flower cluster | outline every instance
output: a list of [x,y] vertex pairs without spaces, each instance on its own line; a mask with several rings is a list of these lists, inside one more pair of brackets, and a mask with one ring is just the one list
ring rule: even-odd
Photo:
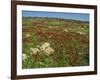
[[22,55],[22,59],[24,62],[27,58],[27,56],[24,52]]
[[41,51],[37,48],[30,48],[31,52],[30,54],[33,55],[34,54],[35,55]]
[[68,29],[65,28],[63,31],[68,32]]
[[53,54],[54,53],[54,49],[50,47],[46,48],[44,51],[46,54],[47,55]]
[[32,36],[29,34],[24,35],[27,37],[28,37]]
[[50,43],[46,42],[43,44],[42,45],[40,48],[42,51],[49,47],[50,45]]
[[40,46],[39,47],[41,48],[30,48],[31,52],[30,54],[33,55],[33,54],[36,55],[41,51],[42,51],[46,54],[44,55],[49,55],[54,53],[54,50],[51,46],[50,48],[50,43],[46,42],[44,43]]

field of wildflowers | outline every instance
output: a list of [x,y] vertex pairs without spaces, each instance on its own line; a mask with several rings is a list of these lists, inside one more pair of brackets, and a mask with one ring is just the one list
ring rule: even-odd
[[62,19],[52,18],[30,17],[23,17],[22,20],[22,68],[28,69],[33,68],[40,68],[57,67],[64,67],[81,66],[85,66],[89,65],[89,45],[88,47],[89,41],[88,43],[89,39],[88,33],[89,27],[89,22],[73,20]]

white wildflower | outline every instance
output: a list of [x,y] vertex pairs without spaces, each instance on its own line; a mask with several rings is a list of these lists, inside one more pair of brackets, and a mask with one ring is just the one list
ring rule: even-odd
[[23,61],[27,59],[27,55],[23,53],[22,55],[22,59]]
[[54,26],[48,26],[48,28],[52,28]]
[[40,65],[44,65],[44,63],[43,62],[39,62]]
[[46,42],[41,46],[41,50],[45,50],[46,48],[50,46],[50,43]]
[[68,29],[64,29],[65,32],[68,32]]
[[31,52],[30,54],[32,55],[33,53],[35,55],[39,52],[41,51],[37,48],[30,48]]
[[81,55],[83,53],[80,52],[77,54]]
[[79,31],[75,32],[81,35],[87,34],[87,33]]
[[82,32],[78,32],[80,34],[84,34]]
[[26,37],[30,37],[31,35],[30,34],[26,34]]
[[44,50],[44,51],[46,55],[49,55],[54,53],[54,49],[50,47],[49,47]]

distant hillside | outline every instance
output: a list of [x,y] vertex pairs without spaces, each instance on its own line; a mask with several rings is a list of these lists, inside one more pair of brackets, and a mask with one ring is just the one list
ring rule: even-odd
[[57,27],[58,25],[58,27],[67,28],[69,31],[73,32],[77,31],[86,32],[87,33],[88,32],[89,22],[87,21],[81,21],[77,20],[65,19],[55,18],[51,18],[43,17],[45,18],[41,17],[23,17],[22,21],[24,22],[22,22],[23,24],[22,23],[23,27],[49,27],[47,26],[51,27],[49,26],[53,27]]

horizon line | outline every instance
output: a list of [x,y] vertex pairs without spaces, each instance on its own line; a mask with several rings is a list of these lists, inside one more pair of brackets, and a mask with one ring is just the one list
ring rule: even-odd
[[71,19],[65,18],[67,19],[63,18],[53,17],[41,17],[29,16],[23,16],[21,17],[30,18],[49,18],[54,19],[52,18],[59,19],[68,20],[79,21],[84,22],[88,22],[90,21],[76,19]]

